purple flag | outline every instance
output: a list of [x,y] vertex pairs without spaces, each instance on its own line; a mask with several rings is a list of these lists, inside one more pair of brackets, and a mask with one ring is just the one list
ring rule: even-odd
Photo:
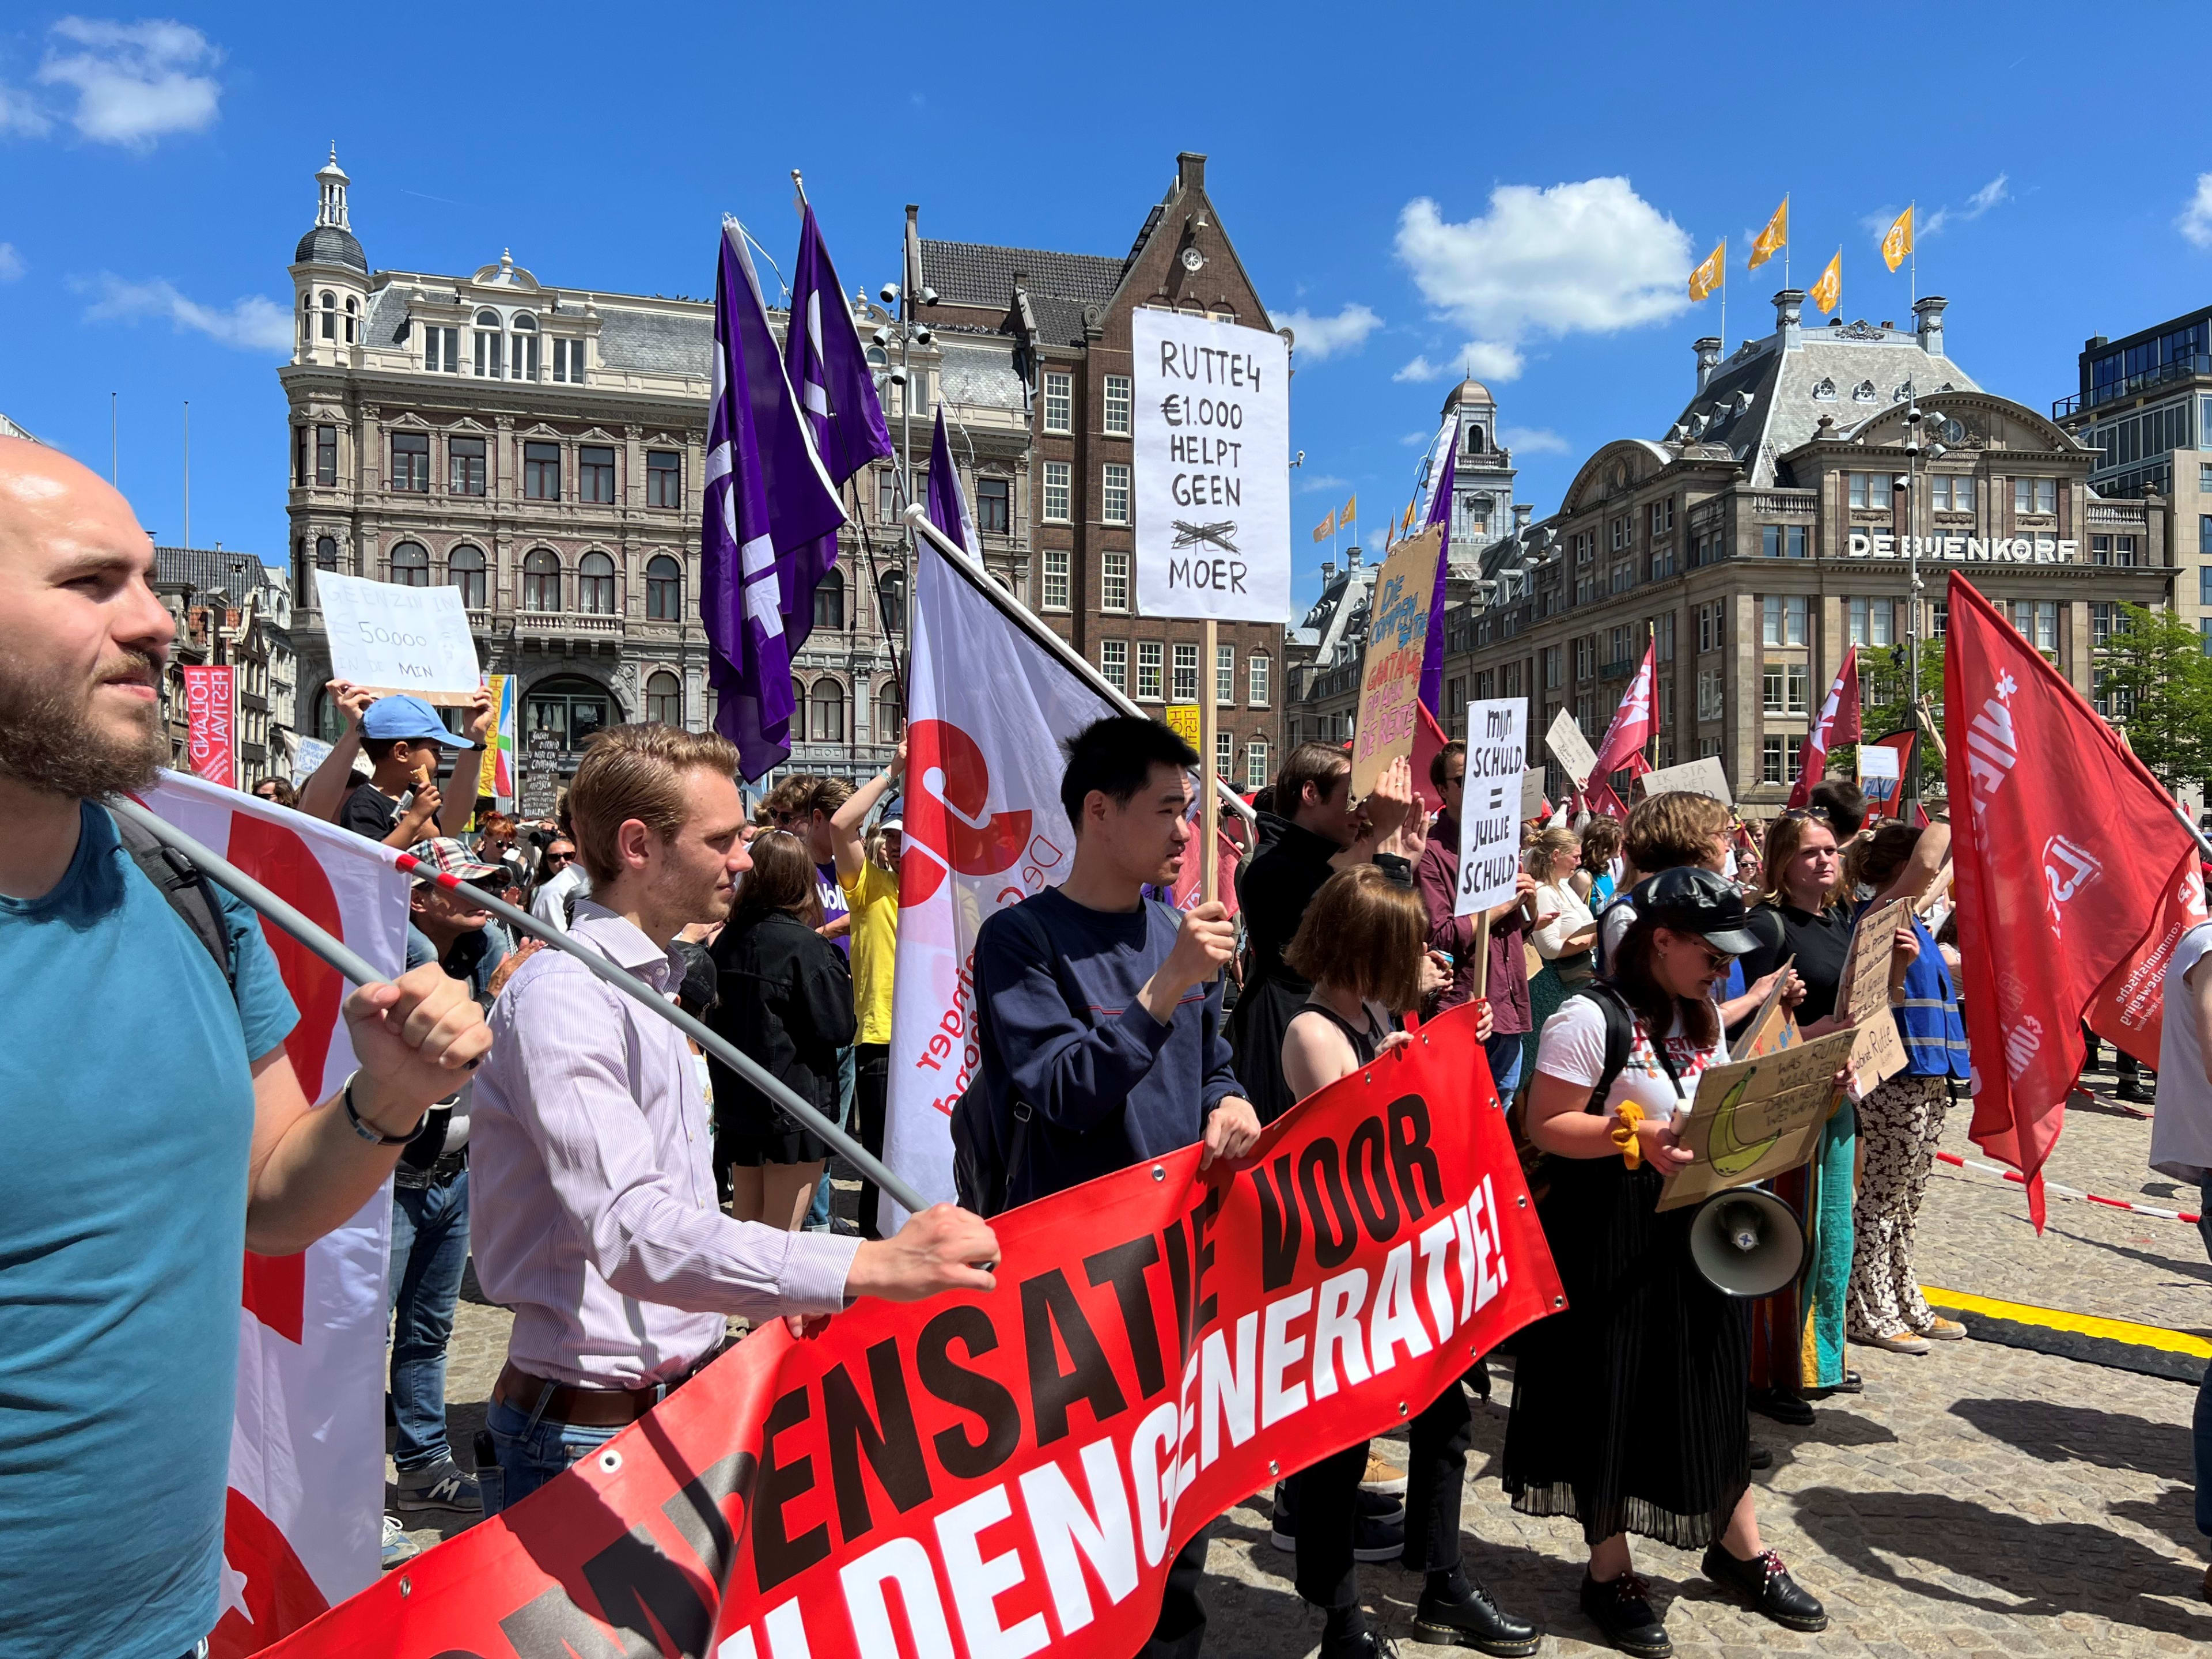
[[756,273],[735,222],[725,222],[718,269],[712,402],[702,531],[701,608],[710,645],[709,678],[718,695],[716,727],[738,746],[744,777],[756,780],[788,757],[794,701],[790,678],[790,658],[811,626],[813,591],[823,569],[809,568],[811,551],[827,538],[834,560],[834,532],[845,516],[799,413],[769,319]]
[[832,483],[841,487],[868,462],[893,455],[893,447],[868,361],[810,204],[805,210],[801,241],[793,270],[791,319],[785,354],[789,377],[807,411],[818,452]]
[[982,550],[975,524],[958,480],[957,471],[950,449],[942,403],[936,410],[930,465],[926,490],[926,511],[930,522],[979,562],[982,560]]
[[1436,477],[1426,526],[1442,526],[1436,576],[1432,593],[1418,697],[1431,716],[1442,722],[1440,702],[1444,650],[1449,530],[1459,429],[1458,416],[1455,414],[1437,464],[1440,471]]

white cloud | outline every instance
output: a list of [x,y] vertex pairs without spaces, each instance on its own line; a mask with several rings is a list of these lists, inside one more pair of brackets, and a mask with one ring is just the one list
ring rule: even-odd
[[1304,475],[1300,468],[1301,477],[1297,488],[1297,493],[1307,494],[1341,489],[1348,488],[1348,481],[1341,477],[1326,474]]
[[1969,220],[1978,218],[1992,208],[2010,198],[2008,173],[2000,173],[1997,176],[1972,194],[1962,216]]
[[1364,304],[1348,303],[1334,316],[1316,316],[1302,309],[1276,314],[1273,320],[1293,330],[1296,356],[1304,362],[1318,362],[1340,352],[1356,351],[1383,320]]
[[1521,454],[1565,453],[1570,452],[1571,445],[1564,436],[1547,428],[1500,426],[1497,438],[1507,448]]
[[53,40],[37,75],[41,84],[74,88],[78,97],[70,118],[82,137],[142,149],[167,134],[202,131],[215,121],[222,88],[208,72],[222,62],[222,54],[199,31],[179,21],[155,19],[129,22],[68,16],[52,26]]
[[1402,435],[1400,441],[1402,446],[1408,447],[1422,447],[1429,444],[1435,435],[1431,431],[1416,430]]
[[27,92],[0,83],[0,134],[18,133],[31,137],[44,136],[51,128],[51,120]]
[[0,242],[0,282],[13,280],[22,276],[27,269],[25,262],[11,243]]
[[1362,540],[1370,551],[1380,553],[1387,545],[1393,526],[1387,525],[1380,528],[1366,530],[1363,532]]
[[2212,172],[2198,174],[2195,192],[2175,222],[2176,228],[2186,240],[2201,248],[2212,247]]
[[195,330],[225,345],[254,351],[284,351],[291,344],[292,324],[289,309],[259,295],[240,298],[227,309],[209,307],[191,300],[164,278],[133,283],[104,272],[94,285],[99,297],[85,310],[84,320],[136,322],[146,318],[167,318],[178,331]]
[[1439,379],[1445,371],[1443,368],[1431,363],[1425,355],[1418,355],[1391,375],[1394,382],[1428,382]]
[[1626,178],[1602,177],[1552,186],[1501,185],[1492,192],[1487,214],[1462,222],[1444,221],[1432,199],[1418,198],[1401,210],[1395,249],[1429,302],[1474,332],[1462,353],[1469,371],[1492,380],[1511,380],[1524,366],[1518,346],[1530,338],[1579,332],[1607,333],[1664,319],[1687,308],[1686,279],[1692,263],[1691,240],[1684,229],[1636,194]]

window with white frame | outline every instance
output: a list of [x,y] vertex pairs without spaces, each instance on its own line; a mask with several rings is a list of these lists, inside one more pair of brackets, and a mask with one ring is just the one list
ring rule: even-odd
[[1659,534],[1671,531],[1674,520],[1674,504],[1671,497],[1650,503],[1649,522],[1651,533]]
[[586,342],[580,338],[556,338],[553,342],[553,381],[581,386],[585,380]]
[[485,489],[484,441],[482,438],[456,437],[446,439],[446,490],[451,495],[482,495]]
[[1121,551],[1105,551],[1101,556],[1101,610],[1108,612],[1126,613],[1129,607],[1130,554]]
[[1174,647],[1171,701],[1177,702],[1195,702],[1199,696],[1199,647],[1195,644],[1177,644]]
[[1233,775],[1236,743],[1235,733],[1225,729],[1217,730],[1215,769],[1218,776],[1225,779]]
[[1972,512],[1975,508],[1975,480],[1972,476],[1936,474],[1930,480],[1932,507],[1938,511]]
[[1066,550],[1044,549],[1042,553],[1042,572],[1040,604],[1044,610],[1064,611],[1070,609],[1070,554]]
[[1632,518],[1629,515],[1624,514],[1612,519],[1610,527],[1610,546],[1612,550],[1619,551],[1630,546],[1632,538]]
[[510,367],[511,378],[519,380],[536,380],[539,378],[540,362],[540,342],[536,320],[527,316],[518,316],[512,324],[514,331]]
[[1064,434],[1072,432],[1073,377],[1070,373],[1048,372],[1043,376],[1044,389],[1043,407],[1044,430],[1049,433]]
[[1265,787],[1271,781],[1267,769],[1270,757],[1268,743],[1263,738],[1255,738],[1247,744],[1245,758],[1245,787],[1248,791],[1254,791]]
[[1787,666],[1786,704],[1784,713],[1794,715],[1808,714],[1809,693],[1809,666],[1803,662],[1790,662]]
[[1157,702],[1162,700],[1164,646],[1160,641],[1140,641],[1137,645],[1136,697],[1140,700]]
[[1781,735],[1769,734],[1762,737],[1761,774],[1763,782],[1775,785],[1794,782],[1797,769],[1796,747],[1789,738]]
[[1235,650],[1232,645],[1217,644],[1215,700],[1218,706],[1229,706],[1234,703],[1236,690]]
[[1131,507],[1131,466],[1125,463],[1107,463],[1103,465],[1101,500],[1103,521],[1110,524],[1124,525],[1130,522]]
[[1102,672],[1109,684],[1127,696],[1128,690],[1128,647],[1127,641],[1107,640],[1100,641],[1100,665]]
[[474,372],[479,378],[504,379],[504,338],[500,328],[500,319],[495,311],[483,310],[475,314],[473,332]]
[[452,326],[426,325],[424,330],[425,345],[425,368],[431,372],[458,373],[459,368],[458,349],[458,328]]
[[1807,642],[1808,613],[1807,596],[1765,596],[1762,605],[1762,643],[1771,646],[1802,646]]
[[1048,460],[1043,464],[1042,520],[1051,522],[1068,522],[1071,512],[1071,463]]
[[1700,721],[1719,720],[1724,716],[1724,673],[1721,671],[1705,670],[1699,672],[1698,683],[1698,717]]
[[1128,375],[1108,374],[1103,377],[1103,430],[1109,434],[1127,435],[1132,432],[1132,378]]
[[2057,649],[2058,605],[2057,601],[2038,601],[2035,605],[2033,644],[2040,651],[2055,653]]
[[2013,479],[2014,509],[2015,515],[2052,514],[2056,510],[2056,479],[2050,477],[2032,478],[2021,477]]
[[1673,661],[1675,653],[1677,613],[1668,611],[1660,614],[1656,619],[1654,631],[1656,660],[1663,662]]
[[1266,707],[1271,700],[1271,657],[1266,653],[1255,653],[1249,655],[1247,663],[1248,701],[1251,706]]

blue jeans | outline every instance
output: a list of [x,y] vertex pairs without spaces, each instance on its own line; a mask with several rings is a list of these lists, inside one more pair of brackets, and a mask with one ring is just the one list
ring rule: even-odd
[[496,1456],[496,1473],[478,1468],[486,1516],[496,1514],[528,1497],[571,1465],[609,1442],[620,1430],[541,1420],[536,1410],[526,1411],[514,1402],[494,1401],[488,1409],[486,1425]]
[[1519,1080],[1523,1061],[1525,1037],[1522,1033],[1495,1034],[1483,1042],[1496,1091],[1502,1103],[1510,1105]]
[[390,1387],[398,1432],[393,1461],[402,1473],[417,1471],[451,1456],[444,1405],[447,1349],[468,1252],[468,1173],[465,1167],[447,1180],[423,1188],[394,1185],[389,1291],[394,1316]]
[[[2196,1484],[2196,1522],[2201,1534],[2212,1538],[2212,1366],[2208,1366],[2195,1407],[2193,1426]],[[2201,1184],[2198,1227],[2206,1244],[2209,1255],[2212,1255],[2212,1176],[2208,1176]]]
[[[841,1128],[850,1126],[855,1094],[857,1073],[854,1047],[849,1045],[839,1050],[839,1104],[836,1121]],[[809,1229],[827,1229],[830,1224],[832,1188],[830,1167],[836,1154],[833,1152],[826,1163],[807,1215],[806,1224]]]

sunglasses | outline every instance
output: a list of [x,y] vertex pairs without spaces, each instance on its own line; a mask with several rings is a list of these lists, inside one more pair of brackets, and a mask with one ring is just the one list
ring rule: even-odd
[[572,854],[553,852],[548,851],[544,857],[544,862],[549,866],[562,864],[572,860],[575,855]]

